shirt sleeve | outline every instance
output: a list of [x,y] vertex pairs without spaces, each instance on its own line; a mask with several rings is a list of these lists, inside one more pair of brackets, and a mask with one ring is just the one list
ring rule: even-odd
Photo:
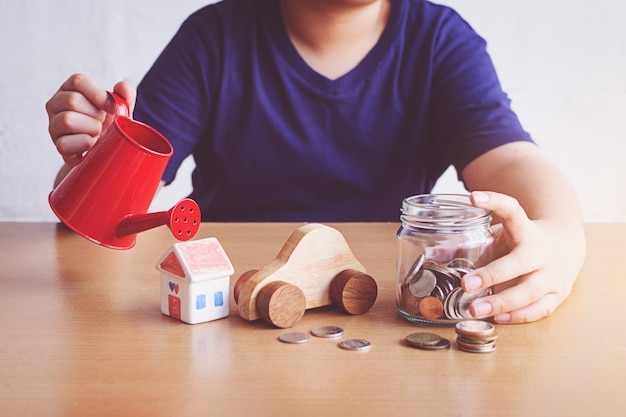
[[[449,155],[459,175],[466,165],[480,155],[503,144],[516,141],[532,141],[531,137],[522,127],[517,116],[512,109],[510,100],[501,87],[494,65],[487,51],[487,44],[457,13],[450,13],[447,19],[442,20],[438,39],[435,40],[434,73],[432,90],[434,122],[436,126],[438,151],[443,155]],[[445,166],[437,168],[445,171]]]
[[213,37],[206,33],[213,23],[210,18],[210,13],[204,12],[201,20],[197,12],[184,22],[176,34],[159,56],[138,87],[137,103],[134,114],[136,119],[152,126],[166,137],[174,147],[174,153],[169,162],[162,179],[167,183],[173,182],[178,169],[185,158],[194,152],[209,120],[211,104],[211,72],[215,66],[217,59],[211,44]]

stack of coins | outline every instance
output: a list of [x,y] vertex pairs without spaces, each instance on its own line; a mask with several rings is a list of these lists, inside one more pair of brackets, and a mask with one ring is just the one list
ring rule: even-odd
[[422,317],[427,320],[433,321],[442,319],[455,320],[460,320],[472,317],[469,311],[469,306],[474,299],[490,295],[490,290],[485,290],[469,293],[464,292],[461,287],[461,280],[463,276],[476,268],[472,262],[463,258],[456,258],[445,264],[440,264],[426,259],[424,254],[420,254],[408,272],[400,286],[399,308],[410,317]]
[[475,320],[466,320],[457,323],[455,328],[457,336],[456,342],[459,349],[463,351],[474,353],[486,353],[493,352],[496,348],[496,340],[498,335],[493,324],[485,321]]

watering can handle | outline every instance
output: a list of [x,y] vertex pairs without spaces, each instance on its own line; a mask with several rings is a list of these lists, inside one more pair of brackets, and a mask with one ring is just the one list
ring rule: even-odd
[[127,100],[120,95],[114,92],[108,92],[109,96],[113,99],[115,103],[117,108],[117,113],[116,111],[117,116],[122,116],[132,118],[129,105]]

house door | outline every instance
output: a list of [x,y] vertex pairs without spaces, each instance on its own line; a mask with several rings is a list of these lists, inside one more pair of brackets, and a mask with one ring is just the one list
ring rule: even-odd
[[179,320],[181,319],[181,302],[180,298],[177,297],[170,294],[168,297],[168,308],[169,312],[168,315]]

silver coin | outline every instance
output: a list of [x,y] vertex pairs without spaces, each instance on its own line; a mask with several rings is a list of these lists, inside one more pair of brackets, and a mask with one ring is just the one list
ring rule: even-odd
[[348,350],[363,351],[369,350],[371,348],[371,344],[368,340],[362,339],[348,339],[341,341],[338,345],[340,348]]
[[495,326],[491,323],[486,321],[480,320],[465,320],[460,322],[455,325],[455,330],[457,334],[464,336],[468,338],[480,338],[491,335],[495,333]]
[[454,269],[458,271],[463,275],[475,269],[475,267],[474,263],[467,259],[463,258],[456,258],[449,262],[447,266]]
[[448,294],[444,303],[444,313],[447,318],[456,320],[464,318],[458,313],[456,308],[458,304],[458,300],[462,293],[462,287],[457,287]]
[[312,335],[317,337],[328,338],[334,338],[339,337],[343,334],[344,330],[340,327],[334,326],[318,326],[311,330]]
[[448,269],[444,266],[436,262],[429,260],[424,262],[423,267],[424,269],[428,269],[434,272],[438,272],[446,274]]
[[459,350],[471,353],[488,353],[492,352],[496,350],[496,346],[495,342],[487,344],[481,345],[480,344],[474,345],[462,342],[457,339],[456,343]]
[[473,317],[470,312],[470,306],[472,302],[477,299],[485,297],[491,294],[491,291],[487,289],[471,292],[462,292],[461,296],[459,297],[457,307],[457,311],[461,317],[468,319],[472,319]]
[[310,338],[308,334],[300,332],[291,332],[289,333],[281,334],[278,339],[282,342],[292,344],[300,344],[308,342]]
[[415,275],[420,271],[425,260],[425,256],[423,253],[418,256],[405,277],[404,281],[408,286],[408,284]]
[[455,282],[457,286],[460,285],[461,280],[463,275],[459,270],[452,268],[446,267],[445,270],[446,275],[447,275]]
[[436,272],[435,274],[437,278],[437,285],[443,288],[448,293],[456,287],[460,286],[460,282],[454,277],[440,272]]
[[440,286],[441,285],[436,285],[430,295],[436,297],[437,299],[443,303],[446,297],[447,293],[445,291],[448,289]]
[[431,270],[427,269],[423,269],[411,279],[409,285],[409,289],[412,294],[416,297],[423,297],[428,296],[432,292],[436,285],[437,281],[435,274]]

